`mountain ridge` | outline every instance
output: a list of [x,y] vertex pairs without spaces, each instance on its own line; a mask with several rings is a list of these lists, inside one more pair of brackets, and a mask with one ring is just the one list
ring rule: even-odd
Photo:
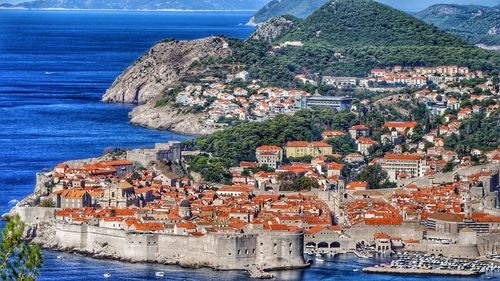
[[491,7],[476,5],[437,4],[436,4],[415,14],[415,16],[448,32],[473,44],[500,45],[500,5]]

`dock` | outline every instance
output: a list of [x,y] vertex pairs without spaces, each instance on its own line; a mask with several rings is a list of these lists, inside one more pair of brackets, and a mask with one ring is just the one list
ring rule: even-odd
[[363,272],[367,273],[382,274],[391,274],[406,275],[410,274],[425,275],[431,275],[452,276],[479,276],[484,274],[478,271],[453,270],[443,269],[430,269],[408,268],[401,268],[379,267],[366,267],[368,268],[363,268]]

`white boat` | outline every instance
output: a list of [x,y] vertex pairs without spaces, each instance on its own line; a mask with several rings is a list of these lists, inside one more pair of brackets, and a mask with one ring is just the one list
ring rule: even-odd
[[357,268],[353,268],[353,272],[358,272],[360,270]]
[[56,259],[62,260],[65,258],[61,255],[60,255],[56,257],[58,258]]
[[320,258],[316,258],[316,262],[324,262],[325,260]]
[[160,277],[162,277],[166,274],[163,272],[157,272],[156,271],[155,276]]
[[111,276],[111,274],[107,272],[102,275],[106,278],[110,278]]

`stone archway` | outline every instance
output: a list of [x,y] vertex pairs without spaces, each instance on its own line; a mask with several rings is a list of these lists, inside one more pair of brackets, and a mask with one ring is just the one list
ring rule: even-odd
[[326,242],[321,242],[317,244],[318,248],[329,248],[329,244]]
[[308,242],[307,244],[306,242],[306,248],[314,248],[315,250],[316,246],[316,243],[312,242]]
[[330,248],[340,248],[341,246],[340,242],[336,241],[335,241],[330,244]]

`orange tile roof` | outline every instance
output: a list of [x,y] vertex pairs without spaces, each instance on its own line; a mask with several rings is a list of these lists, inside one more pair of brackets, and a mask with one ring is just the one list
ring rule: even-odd
[[281,147],[272,145],[263,145],[265,146],[261,146],[256,149],[256,150],[260,151],[265,150],[281,150]]
[[423,158],[421,155],[415,154],[386,154],[384,157],[384,159],[389,160],[410,160],[414,161],[423,160]]
[[412,121],[410,122],[386,122],[384,125],[384,127],[393,128],[412,128],[416,126],[417,124],[417,122]]
[[287,147],[307,147],[309,146],[309,142],[305,141],[290,141],[287,143]]

